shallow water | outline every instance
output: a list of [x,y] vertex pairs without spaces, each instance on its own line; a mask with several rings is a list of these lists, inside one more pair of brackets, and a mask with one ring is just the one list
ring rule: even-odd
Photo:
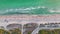
[[0,0],[0,15],[6,15],[19,14],[60,14],[60,0]]

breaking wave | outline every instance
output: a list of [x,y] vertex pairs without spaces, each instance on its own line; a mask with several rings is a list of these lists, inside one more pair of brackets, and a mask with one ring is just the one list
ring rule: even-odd
[[37,6],[39,7],[33,7],[21,8],[10,9],[0,10],[0,15],[6,15],[19,14],[51,14],[60,13],[60,10],[53,10],[53,9],[42,6]]

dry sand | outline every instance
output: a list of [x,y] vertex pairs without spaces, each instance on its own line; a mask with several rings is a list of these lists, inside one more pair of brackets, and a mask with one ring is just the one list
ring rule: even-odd
[[0,24],[4,23],[2,24],[6,23],[10,23],[8,24],[15,23],[23,24],[30,23],[39,23],[37,24],[44,23],[53,23],[58,22],[59,24],[60,20],[60,15],[50,15],[46,16],[38,15],[11,15],[7,16],[0,16]]

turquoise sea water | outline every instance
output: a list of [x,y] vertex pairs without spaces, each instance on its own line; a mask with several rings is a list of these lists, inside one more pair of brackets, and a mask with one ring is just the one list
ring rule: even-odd
[[0,0],[0,15],[6,15],[19,14],[60,14],[60,0]]

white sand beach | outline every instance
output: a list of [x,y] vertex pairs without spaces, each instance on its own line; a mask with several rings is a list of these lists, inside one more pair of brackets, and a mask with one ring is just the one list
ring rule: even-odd
[[10,23],[8,24],[13,23],[17,23],[21,24],[32,23],[39,23],[37,24],[44,23],[51,23],[60,22],[60,15],[56,14],[54,15],[50,15],[46,16],[40,15],[14,15],[4,16],[0,16],[0,24],[4,23],[2,24],[6,23]]

